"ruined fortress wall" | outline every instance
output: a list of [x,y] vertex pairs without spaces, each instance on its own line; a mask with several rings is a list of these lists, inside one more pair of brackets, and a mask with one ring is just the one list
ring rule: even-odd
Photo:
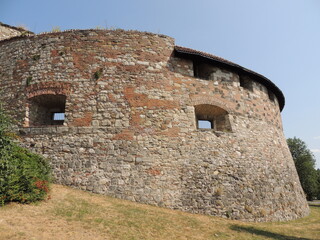
[[[134,201],[193,212],[251,221],[269,221],[293,219],[307,215],[309,210],[283,133],[278,99],[270,96],[270,89],[250,78],[250,88],[240,86],[241,76],[236,71],[212,65],[213,73],[207,80],[194,77],[194,64],[192,60],[177,57],[173,39],[167,36],[131,31],[82,30],[17,38],[0,42],[0,99],[18,122],[23,143],[27,146],[50,159],[58,183]],[[45,125],[47,110],[64,105],[65,119],[63,125]],[[197,129],[197,119],[213,115],[215,119],[215,129]]]
[[8,27],[2,26],[0,23],[0,40],[2,40],[16,36],[20,35],[21,33],[21,32],[15,29],[13,29]]
[[14,27],[4,24],[0,22],[0,41],[6,39],[7,39],[18,36],[25,34],[26,36],[26,34],[30,35],[33,34],[33,33],[20,27]]

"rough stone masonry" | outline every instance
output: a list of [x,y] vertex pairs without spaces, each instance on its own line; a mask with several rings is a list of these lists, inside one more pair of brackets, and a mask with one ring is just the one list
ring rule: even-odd
[[280,89],[268,79],[261,75],[224,59],[205,53],[175,45],[172,38],[162,35],[134,31],[114,30],[75,30],[35,35],[29,34],[18,34],[15,28],[2,24],[0,29],[2,38],[0,42],[0,100],[17,122],[22,144],[50,159],[56,182],[86,190],[119,198],[196,213],[207,214],[248,221],[269,221],[288,220],[306,216],[309,211],[283,132],[280,112],[284,106],[284,97]]

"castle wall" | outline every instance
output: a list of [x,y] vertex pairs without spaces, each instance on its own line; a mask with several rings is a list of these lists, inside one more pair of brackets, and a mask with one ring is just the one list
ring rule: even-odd
[[[194,77],[194,65],[191,60],[178,58],[174,53],[174,39],[165,36],[131,31],[82,30],[33,36],[0,42],[0,87],[2,91],[0,99],[18,122],[23,144],[49,158],[53,167],[56,182],[86,190],[139,202],[188,211],[250,221],[269,221],[294,219],[308,214],[308,207],[283,133],[278,100],[269,97],[271,91],[251,78],[252,89],[240,86],[240,74],[214,65],[209,81]],[[196,109],[197,105],[213,105],[227,113],[222,119],[229,125],[222,130],[197,128]],[[66,96],[64,126],[39,126],[40,119],[63,101],[60,96]]]
[[0,41],[6,39],[13,38],[11,37],[19,36],[23,34],[23,32],[30,34],[32,33],[26,30],[24,30],[21,28],[14,27],[4,24],[3,25],[0,21]]

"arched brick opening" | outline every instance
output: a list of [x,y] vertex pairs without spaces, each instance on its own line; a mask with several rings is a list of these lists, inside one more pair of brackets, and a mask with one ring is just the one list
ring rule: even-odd
[[208,104],[200,104],[195,106],[195,114],[197,126],[198,129],[204,128],[205,129],[212,129],[218,131],[229,132],[233,131],[232,130],[227,111],[217,106],[212,105]]
[[65,112],[67,95],[70,95],[71,84],[63,82],[43,82],[45,83],[32,84],[26,88],[27,101],[25,122],[24,126],[29,127],[37,126],[56,125],[63,125],[65,118]]
[[54,125],[63,125],[64,121],[64,117],[66,100],[66,96],[60,94],[56,95],[52,94],[44,94],[33,97],[28,100],[28,106],[29,112],[28,114],[29,126],[33,126]]

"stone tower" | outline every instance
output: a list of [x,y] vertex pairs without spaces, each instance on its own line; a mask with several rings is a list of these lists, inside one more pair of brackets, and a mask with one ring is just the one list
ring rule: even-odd
[[308,215],[309,210],[283,132],[280,112],[283,108],[285,101],[281,90],[266,77],[219,57],[187,48],[176,46],[173,39],[166,36],[135,31],[81,30],[69,31],[3,39],[0,43],[0,81],[1,91],[0,100],[17,122],[23,145],[49,158],[53,168],[56,182],[86,190],[134,201],[197,213],[208,214],[249,221],[266,221],[289,220]]

